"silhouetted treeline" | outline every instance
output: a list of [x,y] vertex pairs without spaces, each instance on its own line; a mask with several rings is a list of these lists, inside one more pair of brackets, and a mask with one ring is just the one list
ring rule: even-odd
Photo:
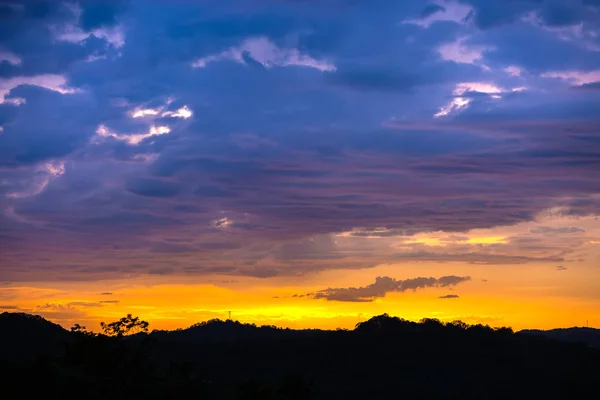
[[[509,328],[493,328],[459,322],[445,324],[428,318],[417,323],[382,315],[358,324],[354,330],[293,330],[228,321],[214,320],[194,325],[188,329],[126,335],[129,331],[112,325],[114,336],[91,334],[78,325],[72,333],[39,317],[13,313],[0,314],[2,398],[83,399],[180,399],[539,399],[595,398],[598,394],[600,350],[578,343],[559,342],[539,335],[516,334]],[[143,326],[144,322],[129,316],[120,320],[123,327]]]

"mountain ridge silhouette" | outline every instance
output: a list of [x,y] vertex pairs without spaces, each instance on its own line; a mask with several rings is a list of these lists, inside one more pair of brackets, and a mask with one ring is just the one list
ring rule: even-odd
[[0,315],[0,386],[9,397],[55,399],[108,398],[163,399],[189,397],[208,399],[388,399],[392,398],[415,399],[558,399],[581,398],[597,391],[597,372],[600,365],[600,350],[578,342],[558,341],[541,334],[526,332],[515,333],[509,328],[493,328],[483,325],[468,325],[462,322],[444,323],[431,318],[413,322],[383,314],[360,323],[352,330],[297,330],[241,323],[236,321],[211,320],[173,331],[155,331],[120,337],[71,332],[38,316],[6,313]]

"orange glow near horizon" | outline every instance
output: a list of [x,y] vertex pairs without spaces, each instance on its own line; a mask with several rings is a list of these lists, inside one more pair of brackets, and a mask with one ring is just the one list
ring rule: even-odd
[[[594,283],[588,279],[593,268],[583,268],[565,271],[561,274],[548,274],[546,279],[540,282],[541,271],[549,268],[543,265],[527,266],[483,266],[460,263],[452,264],[453,270],[473,277],[469,281],[453,288],[428,288],[423,290],[390,293],[371,302],[343,302],[291,296],[325,289],[319,281],[331,282],[328,287],[357,286],[366,281],[371,282],[377,276],[392,275],[390,271],[396,271],[399,279],[415,276],[441,276],[448,265],[429,263],[410,268],[402,265],[388,265],[365,270],[329,271],[310,277],[301,285],[291,285],[282,279],[270,283],[265,280],[245,278],[237,282],[227,282],[225,287],[208,284],[159,283],[141,280],[137,282],[71,283],[49,287],[49,285],[11,286],[0,289],[0,296],[4,299],[3,307],[16,307],[7,311],[23,311],[41,315],[68,328],[77,322],[91,329],[98,332],[100,321],[111,321],[130,313],[149,321],[151,329],[174,329],[187,327],[195,323],[215,318],[227,319],[228,311],[232,311],[232,318],[244,322],[294,328],[320,328],[324,329],[353,328],[355,324],[372,316],[385,313],[411,320],[426,318],[437,318],[443,321],[461,320],[471,324],[483,323],[492,326],[510,326],[514,329],[584,326],[587,319],[590,326],[600,327],[600,294],[595,290]],[[446,294],[461,294],[457,299],[439,299]],[[516,276],[519,284],[512,283]],[[419,272],[409,274],[408,269]],[[568,288],[579,287],[576,291]]]
[[[368,246],[369,251],[388,255],[390,251],[402,254],[406,246],[417,246],[417,250],[432,254],[438,251],[449,256],[444,261],[408,261],[354,269],[331,268],[312,273],[264,278],[225,275],[183,276],[175,274],[157,275],[141,275],[115,280],[9,283],[0,288],[0,311],[20,311],[40,315],[67,328],[78,322],[97,332],[101,321],[109,322],[130,313],[149,321],[151,329],[176,329],[214,318],[225,319],[231,310],[233,319],[243,322],[294,328],[353,328],[356,323],[384,313],[408,319],[437,318],[443,321],[461,320],[470,324],[482,323],[492,326],[510,326],[516,330],[531,328],[546,329],[586,325],[600,328],[600,245],[600,226],[597,217],[575,218],[542,217],[537,220],[512,226],[475,230],[459,235],[440,232],[424,233],[409,237],[382,236],[356,237],[348,233],[335,235],[336,252],[350,252],[357,246]],[[454,286],[421,288],[417,290],[389,291],[366,302],[328,300],[315,298],[314,293],[332,288],[364,288],[373,285],[377,277],[389,277],[398,281],[416,278],[438,278],[449,275],[471,278]],[[467,254],[471,250],[489,255],[489,262],[452,261],[452,254]],[[547,256],[561,247],[567,256],[560,263]],[[529,246],[532,238],[545,246]]]

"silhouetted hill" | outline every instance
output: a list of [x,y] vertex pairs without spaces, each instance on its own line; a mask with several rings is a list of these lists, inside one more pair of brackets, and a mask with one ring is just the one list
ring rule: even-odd
[[62,343],[70,337],[69,332],[57,324],[51,322],[38,315],[33,315],[25,313],[15,313],[3,312],[0,316],[0,360],[17,360],[21,361],[40,356],[55,356],[59,354],[62,349]]
[[195,324],[185,329],[181,329],[172,331],[163,331],[155,330],[149,336],[158,339],[182,343],[192,343],[196,344],[211,343],[232,343],[242,341],[266,341],[284,338],[303,337],[318,335],[326,335],[328,331],[312,329],[299,330],[283,329],[268,325],[258,326],[254,324],[241,323],[238,321],[229,320],[225,321],[215,319]]
[[[0,363],[0,384],[6,397],[57,399],[93,399],[97,398],[160,399],[185,398],[212,399],[481,399],[561,399],[588,398],[597,394],[598,370],[600,366],[600,350],[580,344],[556,341],[540,335],[514,334],[511,329],[425,319],[417,323],[382,314],[359,324],[352,330],[323,331],[317,330],[293,330],[228,321],[213,320],[175,331],[160,331],[121,338],[60,331],[38,320],[35,325],[51,336],[59,332],[68,336],[62,353],[56,357],[31,360],[24,365]],[[11,320],[22,327],[24,318],[20,317]]]
[[585,327],[574,327],[570,328],[566,328],[547,330],[537,330],[531,329],[519,331],[519,334],[539,335],[548,337],[552,339],[575,343],[579,342],[600,349],[600,329],[589,328]]

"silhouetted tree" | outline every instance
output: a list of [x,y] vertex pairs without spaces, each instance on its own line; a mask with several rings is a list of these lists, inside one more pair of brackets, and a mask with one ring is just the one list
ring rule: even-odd
[[146,321],[140,320],[139,317],[134,317],[130,314],[127,314],[127,316],[108,324],[101,322],[101,327],[104,333],[109,336],[114,336],[121,337],[125,335],[148,331],[149,323]]
[[96,335],[92,332],[87,330],[85,326],[78,324],[74,324],[70,329],[70,331],[77,334],[81,334],[87,336],[94,336]]

